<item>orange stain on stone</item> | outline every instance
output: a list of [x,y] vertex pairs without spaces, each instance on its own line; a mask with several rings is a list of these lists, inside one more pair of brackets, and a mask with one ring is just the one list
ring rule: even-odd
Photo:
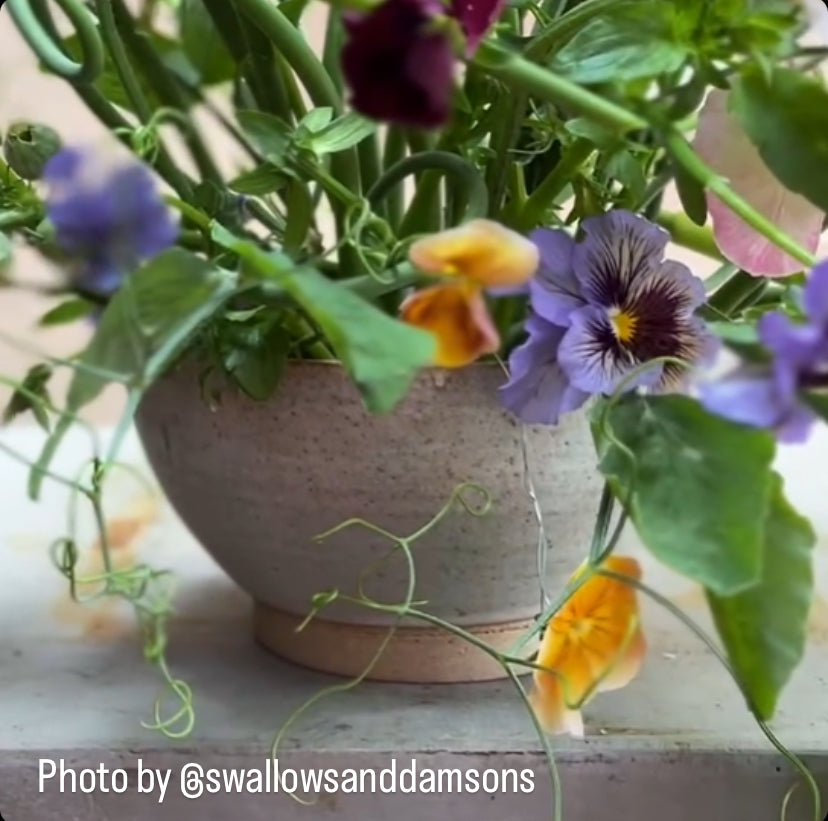
[[[106,595],[97,600],[83,603],[74,601],[67,590],[52,607],[52,615],[61,625],[75,627],[81,636],[100,641],[108,641],[129,635],[135,630],[130,604]],[[106,541],[108,545],[111,570],[127,570],[135,565],[142,538],[150,526],[157,520],[159,512],[159,501],[157,497],[148,495],[137,498],[119,515],[106,522]],[[105,572],[104,555],[99,537],[89,548],[81,551],[75,569],[75,575],[78,580],[99,576]],[[79,581],[76,587],[77,596],[82,600],[92,595],[101,587],[94,582],[83,583]]]

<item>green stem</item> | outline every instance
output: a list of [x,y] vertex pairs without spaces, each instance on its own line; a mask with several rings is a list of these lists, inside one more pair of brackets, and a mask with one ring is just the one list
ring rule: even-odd
[[720,176],[699,157],[680,133],[673,131],[667,134],[665,144],[677,162],[705,188],[715,195],[729,208],[749,225],[779,248],[809,268],[815,264],[816,258],[794,240],[776,227],[773,223],[730,188],[725,179]]
[[145,125],[149,122],[152,116],[152,110],[135,75],[123,44],[116,27],[111,0],[96,0],[96,7],[101,25],[101,34],[112,58],[119,77],[129,99],[140,122]]
[[[105,97],[94,86],[73,84],[72,88],[93,114],[126,146],[131,149],[131,145],[129,133],[133,130],[130,124]],[[164,147],[159,145],[159,151],[154,162],[154,166],[160,174],[182,199],[188,199],[192,197],[193,187],[192,181],[184,174],[172,160]]]
[[245,43],[246,60],[248,65],[252,92],[262,110],[276,115],[288,123],[292,123],[292,113],[282,75],[277,67],[272,42],[247,20],[243,20],[240,24],[241,33]]
[[[330,106],[336,114],[342,114],[343,106],[337,87],[311,48],[303,35],[275,5],[267,0],[234,0],[238,11],[260,29],[289,64],[305,88],[315,106]],[[331,162],[333,176],[356,196],[361,194],[358,158],[355,147],[335,154]],[[361,273],[363,267],[355,250],[346,243],[340,249],[340,260],[345,271]],[[334,197],[331,202],[335,217],[338,237],[341,241],[346,234],[345,209]]]
[[73,83],[85,84],[94,82],[102,72],[104,64],[104,48],[94,17],[80,0],[56,0],[57,4],[66,15],[76,30],[82,55],[81,61],[77,62],[64,54],[59,45],[47,34],[34,12],[29,0],[7,0],[9,14],[22,36],[49,71]]
[[[188,102],[183,91],[175,79],[170,73],[149,41],[135,30],[135,21],[122,0],[111,0],[116,25],[126,46],[165,106],[180,110],[185,117],[188,109]],[[204,144],[197,129],[191,125],[182,130],[186,144],[203,178],[223,187],[222,177]]]
[[550,205],[570,181],[594,151],[595,147],[588,139],[578,139],[566,150],[555,167],[537,187],[530,196],[521,212],[517,221],[516,229],[520,231],[530,230],[543,222],[546,213]]
[[376,134],[370,134],[362,140],[357,146],[357,150],[359,159],[361,184],[362,190],[368,190],[373,187],[382,174],[380,161],[378,140]]
[[333,4],[329,8],[326,34],[323,49],[323,65],[340,96],[343,90],[343,79],[340,64],[342,47],[344,42],[345,34],[341,12]]
[[[485,41],[478,51],[474,61],[481,68],[511,84],[517,89],[528,91],[550,102],[569,107],[574,111],[621,134],[636,130],[646,130],[650,128],[649,122],[636,114],[532,63],[495,43]],[[784,251],[808,267],[815,263],[815,257],[781,231],[777,227],[730,188],[726,182],[695,153],[680,132],[672,130],[666,133],[664,140],[666,147],[681,166],[749,225]]]
[[285,58],[296,72],[315,105],[332,107],[336,113],[341,113],[342,107],[338,89],[310,47],[304,36],[276,6],[266,0],[234,0],[241,14],[258,27]]
[[493,159],[489,164],[487,171],[487,184],[490,197],[491,216],[496,217],[500,214],[503,200],[507,187],[509,171],[512,164],[511,153],[517,141],[524,118],[528,97],[525,93],[514,93],[511,89],[507,89],[503,110],[495,117],[491,137]]
[[493,41],[483,41],[472,62],[489,74],[502,80],[514,89],[533,94],[547,101],[566,107],[620,134],[649,129],[648,121],[616,104],[551,72]]
[[657,216],[655,221],[667,230],[671,235],[673,242],[683,247],[697,252],[721,262],[725,260],[715,241],[713,234],[709,228],[697,225],[684,214],[680,213],[661,212]]
[[[387,173],[389,169],[402,160],[406,155],[406,142],[405,133],[397,126],[390,126],[386,136],[383,154],[383,172]],[[405,194],[403,186],[399,185],[394,187],[385,197],[385,201],[387,219],[393,231],[397,231],[404,213]]]
[[[403,158],[385,172],[367,194],[367,198],[372,207],[381,202],[409,176],[427,170],[440,171],[456,180],[455,191],[462,196],[466,206],[465,217],[469,219],[485,216],[488,210],[488,192],[485,183],[475,167],[463,158],[449,152],[437,151],[430,151]],[[404,227],[400,232],[403,237],[418,228],[419,222],[415,199],[404,221]],[[417,193],[424,186],[422,181]]]

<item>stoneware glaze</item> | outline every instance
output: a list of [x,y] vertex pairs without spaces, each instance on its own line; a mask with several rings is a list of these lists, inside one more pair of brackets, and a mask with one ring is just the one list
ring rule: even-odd
[[[539,572],[539,508],[548,545],[544,578],[549,590],[557,590],[586,555],[601,488],[586,416],[573,413],[554,428],[524,428],[499,407],[497,389],[505,380],[499,365],[479,364],[458,371],[423,371],[405,400],[390,415],[374,416],[365,411],[354,386],[340,367],[330,362],[290,363],[273,398],[260,404],[227,388],[212,406],[203,398],[195,368],[185,364],[159,381],[147,394],[138,412],[138,429],[148,457],[170,501],[187,526],[227,574],[253,598],[255,637],[278,655],[314,669],[345,675],[358,675],[371,660],[396,616],[337,602],[296,633],[316,594],[333,589],[354,596],[361,579],[365,594],[386,605],[404,602],[409,573],[403,550],[380,562],[395,543],[360,526],[347,527],[319,543],[315,536],[355,516],[404,538],[416,532],[444,506],[459,483],[474,482],[486,488],[493,498],[489,512],[477,518],[458,505],[431,532],[411,545],[416,574],[414,597],[422,609],[474,633],[502,650],[512,645],[539,612],[542,595]],[[409,682],[475,681],[503,677],[503,670],[482,651],[420,621],[402,621],[368,678]],[[481,497],[472,491],[465,497],[478,506]]]

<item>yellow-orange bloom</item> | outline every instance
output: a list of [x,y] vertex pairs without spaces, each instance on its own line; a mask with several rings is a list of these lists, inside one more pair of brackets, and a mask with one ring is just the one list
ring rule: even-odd
[[[596,692],[618,689],[628,684],[638,674],[646,649],[646,642],[640,627],[636,589],[628,583],[601,575],[594,575],[579,588],[549,622],[542,640],[537,662],[544,670],[535,669],[534,677],[535,687],[530,697],[535,714],[547,732],[583,736],[583,722],[580,709]],[[631,557],[609,556],[600,568],[638,580],[642,571],[637,561]],[[571,577],[574,582],[586,569],[586,563]]]
[[535,244],[523,236],[496,222],[484,219],[477,219],[457,227],[425,237],[413,243],[409,251],[409,260],[425,274],[446,278],[447,282],[418,291],[407,298],[400,307],[402,320],[435,334],[438,342],[434,365],[452,368],[466,366],[484,354],[496,352],[500,345],[499,335],[487,311],[483,291],[487,288],[512,288],[526,283],[534,274],[539,264],[539,252]]

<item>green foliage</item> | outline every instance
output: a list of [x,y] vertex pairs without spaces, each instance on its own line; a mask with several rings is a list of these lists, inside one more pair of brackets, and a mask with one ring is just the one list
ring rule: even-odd
[[771,492],[763,523],[762,567],[761,578],[750,588],[735,595],[724,597],[708,591],[708,601],[721,639],[750,701],[760,716],[768,720],[774,713],[779,695],[803,656],[806,639],[806,630],[813,592],[812,551],[816,538],[811,524],[795,511],[784,497],[782,479],[773,473]]
[[266,400],[274,392],[283,373],[290,349],[290,338],[278,314],[266,311],[255,311],[251,317],[246,311],[239,314],[228,313],[214,330],[219,358],[223,369],[249,397],[258,401]]
[[619,4],[615,12],[593,19],[570,40],[555,56],[550,63],[550,69],[576,82],[587,83],[623,82],[675,72],[683,65],[689,54],[688,45],[678,41],[676,27],[678,16],[677,6],[670,2],[645,2]]
[[45,470],[71,423],[71,416],[95,399],[111,383],[121,383],[131,390],[142,391],[164,372],[193,339],[197,331],[216,314],[236,289],[235,277],[189,252],[174,248],[158,256],[128,277],[104,310],[93,338],[77,359],[78,366],[69,385],[66,403],[67,415],[61,418],[44,447],[40,457],[30,476],[30,495],[37,499]]
[[47,407],[51,406],[51,401],[47,387],[53,373],[52,367],[46,364],[37,364],[30,368],[20,385],[13,393],[3,413],[2,418],[3,423],[8,423],[21,414],[28,412],[32,413],[40,427],[48,432],[50,426]]
[[284,291],[320,329],[358,388],[369,411],[379,413],[390,412],[406,394],[419,370],[433,361],[436,343],[431,335],[392,318],[345,287],[330,280],[309,266],[294,266],[289,259],[277,254],[264,252],[253,243],[239,239],[220,227],[214,226],[213,239],[227,249],[239,255],[246,269],[246,275],[270,281]]
[[755,584],[762,571],[763,527],[761,512],[766,509],[771,489],[771,465],[774,454],[774,441],[769,433],[745,427],[706,413],[697,402],[684,396],[629,397],[614,404],[599,404],[592,419],[601,469],[618,499],[627,504],[629,515],[645,545],[660,561],[719,595],[731,595]]
[[41,317],[39,324],[45,327],[65,324],[73,322],[83,318],[93,312],[96,306],[87,300],[79,297],[75,297],[67,300],[54,307]]
[[770,169],[788,189],[799,193],[824,210],[828,212],[828,142],[825,137],[828,132],[828,92],[821,82],[796,71],[779,67],[767,72],[757,67],[746,68],[734,84],[730,107]]
[[[180,44],[176,40],[154,33],[145,35],[167,68],[188,87],[197,87],[201,78],[200,73]],[[96,88],[113,104],[128,111],[133,111],[133,103],[124,87],[113,60],[107,54],[103,71],[95,83]],[[137,73],[137,81],[151,109],[157,110],[163,105],[155,89],[147,80],[143,73]],[[62,41],[62,46],[68,55],[76,59],[80,59],[82,51],[77,35],[72,35]]]
[[198,71],[201,83],[208,86],[233,79],[236,73],[234,61],[229,53],[221,36],[201,0],[182,0],[179,10],[179,16],[181,27],[181,42],[183,50],[193,67]]

